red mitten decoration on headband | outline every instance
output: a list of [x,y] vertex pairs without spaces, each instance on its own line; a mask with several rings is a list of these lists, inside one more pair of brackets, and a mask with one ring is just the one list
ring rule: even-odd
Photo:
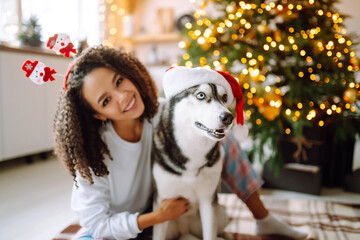
[[55,70],[48,67],[43,63],[36,60],[32,63],[29,59],[23,64],[22,68],[26,73],[26,77],[27,77],[35,83],[39,85],[40,85],[49,80],[52,81],[56,79],[51,75],[56,73],[56,71]]
[[54,36],[49,38],[46,46],[50,49],[54,50],[55,52],[59,52],[63,54],[65,57],[69,57],[71,52],[75,54],[77,52],[73,45],[70,41],[70,36],[64,33],[58,33],[60,34],[55,34]]

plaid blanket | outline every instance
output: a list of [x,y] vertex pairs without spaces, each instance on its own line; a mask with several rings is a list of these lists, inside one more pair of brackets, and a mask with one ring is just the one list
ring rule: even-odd
[[[343,240],[355,240],[360,239],[360,204],[356,205],[339,203],[326,201],[295,199],[285,199],[265,196],[263,200],[267,208],[275,215],[282,219],[289,224],[297,227],[309,233],[308,240],[326,240],[330,239]],[[232,235],[234,240],[285,240],[286,238],[275,236],[258,236],[254,235],[254,219],[244,203],[233,194],[219,194],[219,203],[226,206],[227,212],[230,217],[231,221],[225,230]],[[66,228],[57,236],[52,240],[68,240],[72,238],[80,228],[79,224],[75,223]]]

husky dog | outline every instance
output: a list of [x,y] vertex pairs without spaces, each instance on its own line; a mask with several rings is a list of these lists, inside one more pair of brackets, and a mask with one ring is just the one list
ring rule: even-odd
[[153,150],[153,160],[152,171],[156,187],[154,203],[154,209],[158,207],[162,200],[179,196],[186,198],[191,202],[191,209],[179,218],[153,226],[153,240],[178,239],[196,239],[213,240],[222,234],[228,222],[224,208],[217,203],[217,189],[220,180],[222,168],[222,149],[219,141],[225,137],[225,130],[233,123],[233,116],[226,106],[228,99],[228,93],[223,86],[212,83],[201,83],[201,84],[187,88],[168,99],[159,109],[160,119],[158,124],[155,128]]

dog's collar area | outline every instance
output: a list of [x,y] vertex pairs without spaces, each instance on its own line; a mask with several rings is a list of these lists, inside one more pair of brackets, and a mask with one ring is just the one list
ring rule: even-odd
[[206,131],[208,134],[216,138],[221,139],[221,138],[225,137],[225,129],[212,129],[208,128],[202,124],[198,122],[195,122],[196,127],[197,127],[202,130]]

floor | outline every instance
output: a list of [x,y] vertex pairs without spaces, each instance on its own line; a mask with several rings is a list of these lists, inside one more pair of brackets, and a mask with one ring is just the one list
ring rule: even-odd
[[[0,196],[0,239],[15,240],[22,239],[47,240],[51,239],[65,227],[77,220],[76,216],[71,210],[69,205],[72,185],[72,179],[55,156],[51,156],[45,160],[37,158],[30,164],[23,161],[17,161],[13,163],[0,164],[0,188],[2,193]],[[260,194],[289,198],[297,198],[331,200],[338,201],[356,203],[360,204],[360,194],[356,194],[344,191],[340,189],[324,189],[321,196],[317,196],[286,191],[262,189]]]

